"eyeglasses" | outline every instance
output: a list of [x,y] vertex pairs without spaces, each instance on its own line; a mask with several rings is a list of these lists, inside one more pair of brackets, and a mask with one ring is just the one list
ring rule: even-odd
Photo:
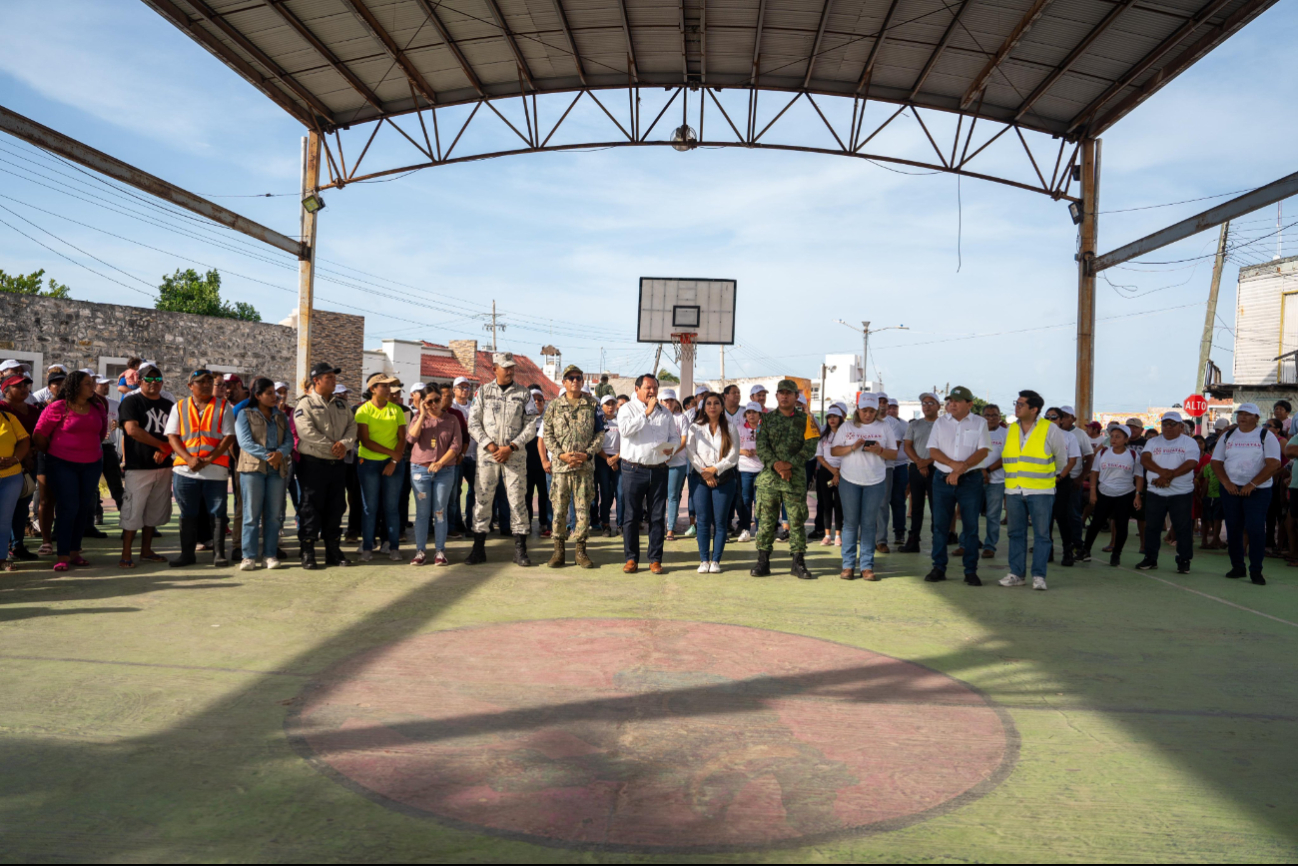
[[1060,420],[1058,415],[1057,415],[1048,415],[1046,416],[1047,420],[1056,421]]
[[156,377],[141,377],[141,381],[147,383],[159,383],[163,382],[163,377],[158,376]]
[[579,382],[583,380],[583,376],[579,374],[575,374],[564,377],[564,381],[574,381]]

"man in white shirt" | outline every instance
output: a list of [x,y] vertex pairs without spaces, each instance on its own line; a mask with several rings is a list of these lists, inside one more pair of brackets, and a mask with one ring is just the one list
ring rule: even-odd
[[[1141,464],[1146,473],[1145,509],[1146,531],[1143,560],[1135,566],[1139,570],[1149,570],[1157,568],[1161,537],[1166,518],[1170,516],[1177,543],[1176,565],[1178,574],[1189,573],[1194,541],[1192,517],[1193,477],[1200,455],[1197,441],[1185,434],[1183,421],[1178,413],[1169,411],[1161,417],[1162,435],[1147,440],[1141,455]],[[1259,536],[1258,545],[1264,548],[1263,540]]]
[[1082,529],[1083,495],[1083,480],[1089,479],[1094,453],[1094,448],[1088,431],[1076,424],[1075,410],[1071,405],[1060,406],[1060,418],[1059,427],[1077,439],[1081,459],[1075,464],[1070,476],[1072,487],[1071,494],[1071,521],[1072,537],[1075,549],[1080,549],[1084,537]]
[[[457,538],[468,531],[463,517],[464,513],[472,514],[475,502],[476,463],[477,443],[471,436],[465,435],[460,460],[456,463],[448,515],[450,532]],[[473,384],[464,376],[459,376],[452,381],[453,398],[450,408],[459,413],[467,425],[473,394]],[[468,481],[467,501],[462,512],[461,503],[461,481]]]
[[984,510],[986,525],[981,557],[989,559],[994,556],[1000,537],[1000,522],[1003,510],[1005,489],[1005,474],[1001,458],[1008,429],[1001,426],[1001,409],[995,404],[986,404],[982,414],[988,428],[990,441],[988,454],[982,468],[984,476]]
[[614,533],[611,523],[611,514],[614,502],[618,502],[618,527],[620,531],[625,508],[619,498],[621,474],[619,462],[620,440],[617,424],[617,400],[615,394],[606,394],[600,400],[600,409],[603,421],[604,436],[600,452],[595,461],[597,498],[593,516],[605,532],[606,537],[613,537]]
[[636,378],[635,395],[618,410],[617,423],[620,440],[619,453],[622,477],[621,496],[628,512],[622,519],[625,564],[624,573],[636,573],[640,558],[640,524],[646,499],[648,506],[650,572],[662,575],[668,471],[666,463],[679,447],[678,428],[670,410],[657,400],[658,382],[654,375],[644,374]]
[[[96,394],[105,401],[108,411],[108,432],[102,444],[103,462],[102,476],[107,485],[120,514],[124,497],[124,492],[121,459],[117,446],[120,440],[119,421],[120,400],[111,397],[109,389],[115,380],[109,378],[95,376]],[[96,501],[95,524],[102,525],[104,521],[102,499]],[[100,538],[107,537],[96,525],[87,529],[86,536]]]
[[1228,549],[1232,567],[1226,576],[1239,579],[1245,575],[1244,552],[1244,535],[1249,537],[1249,574],[1254,584],[1265,585],[1262,569],[1265,555],[1266,517],[1271,500],[1272,477],[1280,470],[1282,448],[1278,439],[1259,424],[1260,410],[1255,403],[1244,403],[1237,410],[1237,427],[1220,436],[1212,455],[1211,466],[1221,485],[1221,498],[1227,530]]
[[[904,449],[898,447],[896,460],[886,460],[885,496],[880,506],[880,513],[876,523],[876,552],[889,553],[890,549],[887,543],[890,514],[894,524],[896,542],[901,545],[905,515],[905,491],[908,479],[907,467],[908,463],[904,455]],[[897,405],[897,401],[888,397],[885,392],[878,392],[879,420],[887,424],[900,444],[905,434],[906,425],[896,417],[896,410],[889,410]],[[896,504],[899,492],[901,496],[901,507],[899,512]]]
[[888,397],[886,419],[895,434],[898,444],[893,476],[891,499],[892,522],[894,533],[894,541],[899,547],[904,543],[906,526],[906,499],[909,486],[910,460],[901,444],[908,426],[899,416],[899,403],[897,399]]
[[[1007,429],[1005,450],[1010,450],[1015,455],[1014,478],[1006,471],[1005,505],[1008,519],[1008,548],[1009,574],[998,582],[1003,587],[1025,586],[1028,571],[1027,554],[1027,529],[1030,518],[1034,536],[1031,572],[1033,590],[1046,590],[1047,567],[1052,548],[1051,523],[1056,498],[1055,487],[1068,477],[1073,465],[1073,458],[1068,456],[1071,437],[1053,424],[1039,417],[1044,405],[1042,397],[1035,390],[1020,391],[1015,406],[1016,421]],[[1042,446],[1055,475],[1053,485],[1047,479],[1031,478],[1031,486],[1017,478],[1021,464],[1029,467],[1035,465],[1022,460],[1029,441],[1041,424],[1048,424]]]
[[955,507],[959,505],[963,527],[961,538],[965,584],[972,586],[982,586],[977,574],[978,556],[978,520],[983,504],[983,480],[980,468],[990,449],[990,437],[986,422],[971,412],[974,397],[969,389],[959,385],[949,392],[946,406],[947,414],[936,419],[927,444],[933,463],[933,521],[935,529],[932,544],[932,569],[925,579],[931,583],[946,580],[948,530],[953,526]]
[[[1060,533],[1060,545],[1063,549],[1062,566],[1071,568],[1075,563],[1075,551],[1082,539],[1074,535],[1074,524],[1072,518],[1072,504],[1074,491],[1079,483],[1075,474],[1077,468],[1083,461],[1082,445],[1071,432],[1064,431],[1062,425],[1063,411],[1061,407],[1050,407],[1045,414],[1046,419],[1057,426],[1065,434],[1070,470],[1066,476],[1062,474],[1056,485],[1052,519],[1052,523],[1058,525]],[[1054,552],[1052,548],[1049,561],[1053,562]]]
[[57,375],[61,381],[67,377],[67,369],[63,364],[55,363],[47,367],[45,376],[46,386],[32,393],[29,397],[27,402],[33,405],[50,403],[57,398],[57,394],[49,387],[49,383]]
[[750,392],[750,402],[756,402],[760,407],[759,411],[764,414],[767,410],[766,401],[769,393],[764,385],[758,384],[751,387]]
[[937,419],[940,405],[935,394],[924,392],[920,397],[922,416],[908,422],[902,445],[910,461],[911,467],[908,471],[911,499],[911,520],[909,534],[901,552],[920,553],[919,543],[926,501],[931,505],[933,491],[931,461],[927,445],[933,426]]

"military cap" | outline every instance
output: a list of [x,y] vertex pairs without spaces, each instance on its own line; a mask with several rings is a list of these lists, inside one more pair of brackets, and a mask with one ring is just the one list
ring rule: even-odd
[[564,368],[560,377],[562,379],[566,379],[570,374],[575,373],[580,374],[584,376],[584,372],[576,365],[570,364]]
[[795,382],[789,379],[781,379],[776,386],[776,392],[785,391],[789,391],[797,393],[800,390]]
[[502,368],[515,366],[516,363],[511,352],[499,352],[492,355],[492,362],[494,366],[502,367]]

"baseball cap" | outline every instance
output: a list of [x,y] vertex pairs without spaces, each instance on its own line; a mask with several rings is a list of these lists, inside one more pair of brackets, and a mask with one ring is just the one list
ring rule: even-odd
[[1061,414],[1065,414],[1076,418],[1076,413],[1074,408],[1070,405],[1065,405],[1060,407]]
[[413,385],[410,390],[411,394],[418,392],[426,390],[426,383],[418,382]]
[[66,380],[67,374],[63,369],[48,371],[46,378],[47,383]]
[[601,405],[609,403],[616,403],[616,399],[612,394],[606,395],[601,399]]
[[887,403],[890,406],[899,406],[899,401],[895,398],[888,398]]
[[280,381],[275,381],[273,384],[274,390],[288,389],[288,383]]
[[886,392],[882,391],[876,391],[875,394],[878,398],[879,404],[881,406],[886,406],[887,404],[888,396]]
[[1218,418],[1214,424],[1214,431],[1221,431],[1227,429],[1230,425],[1229,421],[1224,418]]
[[924,392],[920,394],[918,399],[922,402],[926,398],[933,400],[934,402],[938,402],[938,399],[935,393],[929,392]]
[[1260,417],[1262,413],[1259,408],[1255,403],[1243,403],[1235,411],[1238,413],[1249,413]]
[[68,369],[62,364],[58,363],[54,363],[47,366],[47,371],[57,370],[66,373]]
[[381,384],[386,384],[392,387],[401,387],[402,383],[398,378],[380,372],[373,374],[367,379],[366,384],[367,388],[371,388],[376,385]]
[[584,377],[584,373],[577,365],[571,364],[565,367],[560,377],[561,379],[565,379],[571,374],[575,373]]
[[948,400],[957,400],[967,402],[973,402],[974,396],[970,390],[963,386],[957,386],[948,393]]
[[761,404],[755,401],[748,402],[744,409],[745,413],[751,411],[761,413],[763,410]]
[[879,398],[876,393],[868,392],[862,392],[857,399],[857,408],[873,408],[877,410],[879,405]]
[[709,389],[704,385],[698,385],[695,389],[694,396],[696,397],[700,396],[709,392]]
[[325,375],[332,374],[337,374],[342,372],[341,368],[336,367],[328,362],[318,362],[311,368],[310,375],[312,379]]
[[241,377],[234,373],[227,373],[223,378],[225,382],[232,384],[237,382],[241,387],[243,384]]
[[786,378],[779,381],[776,387],[777,392],[784,391],[789,391],[797,393],[799,389],[796,383],[791,380]]
[[511,352],[499,352],[492,355],[492,365],[504,368],[516,366],[516,363]]
[[845,409],[841,404],[835,403],[826,410],[826,416],[831,415],[836,415],[840,417],[845,417],[846,414]]
[[534,386],[529,389],[530,393],[534,395],[540,396],[544,398],[544,392],[538,387]]
[[82,368],[77,371],[86,375],[92,376],[97,376],[94,370],[90,368]]
[[659,396],[660,400],[665,400],[670,399],[674,400],[678,399],[675,390],[670,388],[665,388],[660,391]]
[[[1160,421],[1173,421],[1181,423],[1183,420],[1179,413],[1172,411],[1167,411],[1161,415]],[[1253,404],[1244,404],[1248,406]]]
[[750,390],[750,397],[756,397],[757,394],[762,393],[767,393],[767,389],[764,385],[758,384],[753,386]]
[[6,370],[21,367],[22,363],[15,359],[8,359],[0,362],[0,370]]
[[349,389],[344,384],[338,383],[334,390],[334,396],[350,392]]
[[1135,417],[1130,417],[1125,421],[1125,425],[1129,427],[1134,426],[1139,427],[1143,429],[1144,425],[1142,419]]
[[461,376],[457,376],[454,380],[451,387],[458,387],[462,385],[469,385],[470,383],[467,377]]
[[95,381],[96,385],[103,384],[112,384],[115,380],[109,377],[99,376],[95,376]]
[[6,389],[12,386],[25,382],[29,383],[32,381],[30,377],[24,374],[20,373],[7,377],[0,385],[0,390]]

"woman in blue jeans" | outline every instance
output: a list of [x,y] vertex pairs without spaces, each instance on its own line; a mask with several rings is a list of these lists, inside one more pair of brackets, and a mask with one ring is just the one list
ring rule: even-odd
[[236,467],[242,494],[243,512],[241,546],[243,558],[239,568],[244,571],[254,571],[259,553],[264,556],[266,569],[280,568],[280,562],[275,556],[284,513],[286,486],[290,468],[293,440],[288,417],[278,407],[278,397],[273,380],[263,377],[253,380],[250,401],[235,419],[236,437],[241,450]]
[[859,395],[854,416],[840,426],[830,449],[831,456],[843,459],[839,471],[839,496],[843,512],[842,579],[849,580],[859,577],[871,581],[879,580],[873,569],[877,523],[886,494],[887,461],[896,459],[897,441],[892,427],[880,419],[878,396],[867,392]]
[[16,416],[0,409],[0,571],[10,572],[15,570],[14,558],[9,554],[14,510],[21,496],[25,478],[22,463],[30,450],[31,442],[26,429]]
[[95,393],[94,377],[77,370],[67,377],[61,391],[64,397],[51,403],[41,414],[32,435],[34,447],[45,453],[45,472],[51,492],[55,498],[55,530],[58,558],[53,571],[62,572],[91,564],[81,555],[82,538],[93,519],[99,497],[98,484],[102,472],[103,454],[101,444],[108,430],[107,403]]
[[675,532],[682,495],[689,472],[689,463],[688,456],[685,452],[685,436],[690,419],[684,412],[674,389],[666,388],[660,391],[660,400],[671,412],[676,425],[680,441],[680,449],[667,460],[668,482],[666,519],[666,541],[675,541]]
[[449,529],[448,512],[452,491],[456,483],[456,461],[462,445],[462,432],[459,421],[450,410],[452,391],[430,383],[417,404],[417,414],[406,433],[406,442],[411,445],[410,470],[412,488],[416,499],[415,536],[416,554],[409,564],[421,567],[426,561],[426,547],[431,516],[434,528],[435,553],[434,565],[444,566],[450,564],[444,552]]
[[400,561],[399,543],[403,523],[400,510],[406,440],[405,412],[402,406],[390,400],[391,388],[401,386],[400,380],[377,372],[369,378],[364,396],[366,402],[359,407],[356,413],[358,436],[358,474],[362,496],[363,510],[361,562],[372,561],[379,510],[383,511],[388,538],[383,542],[391,560]]
[[738,487],[739,432],[725,415],[722,396],[713,391],[701,396],[702,406],[686,432],[686,445],[690,466],[689,482],[691,499],[695,504],[698,546],[700,558],[699,573],[721,573],[720,563],[727,538],[726,518]]

